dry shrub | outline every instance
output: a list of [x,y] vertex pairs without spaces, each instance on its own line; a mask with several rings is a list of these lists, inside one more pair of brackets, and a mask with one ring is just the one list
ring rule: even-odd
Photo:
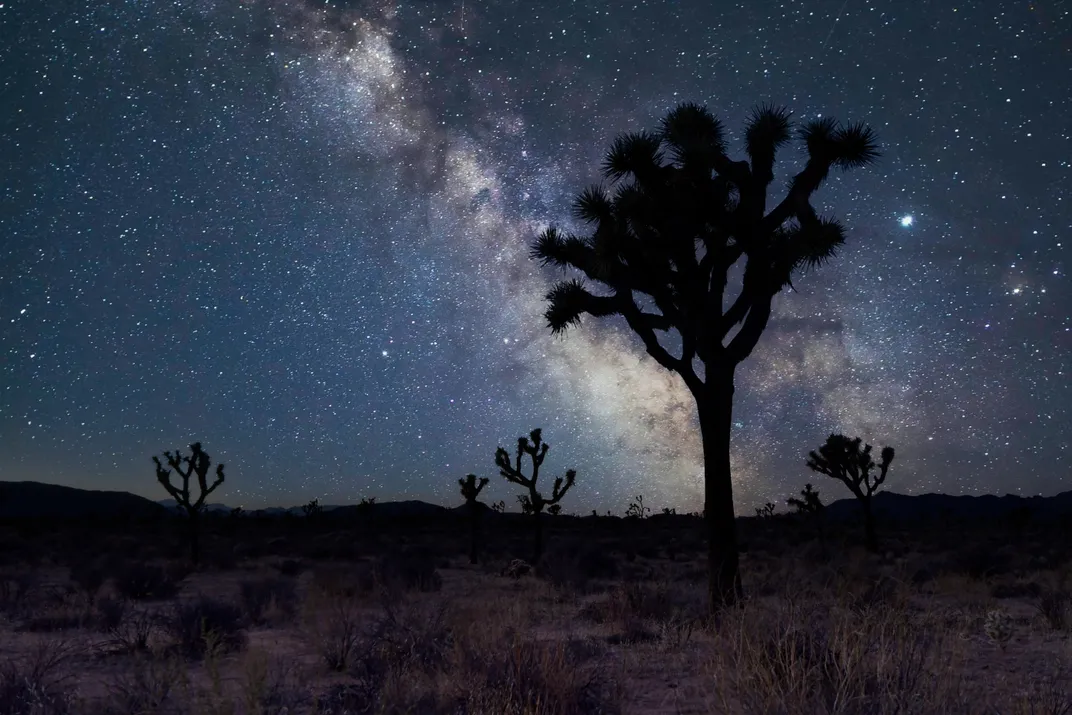
[[304,603],[304,619],[307,627],[306,631],[314,648],[330,671],[343,672],[349,669],[361,640],[362,635],[359,605],[355,599],[338,593],[317,590],[310,593]]
[[597,623],[611,625],[618,630],[609,638],[609,642],[632,644],[657,640],[669,647],[673,643],[684,643],[690,639],[694,625],[702,618],[705,611],[701,593],[696,589],[664,582],[627,581],[616,585],[608,594],[606,598],[590,603],[580,610],[579,616]]
[[200,659],[210,652],[229,652],[239,650],[245,645],[245,634],[242,630],[242,612],[234,604],[205,596],[199,596],[190,600],[174,604],[162,621],[165,630],[173,639],[178,652],[188,659]]
[[113,579],[117,592],[125,598],[136,601],[163,600],[174,598],[179,592],[181,580],[185,575],[179,567],[165,568],[159,565],[140,562],[123,562],[114,566]]
[[296,712],[309,701],[309,694],[299,683],[293,665],[287,659],[270,657],[263,653],[246,653],[239,678],[240,699],[244,707],[244,712],[260,715],[286,715]]
[[1062,589],[1052,589],[1042,594],[1036,606],[1038,611],[1052,630],[1057,631],[1064,631],[1072,627],[1072,594]]
[[958,712],[962,702],[960,684],[954,674],[952,644],[933,623],[911,623],[909,613],[896,608],[866,611],[813,604],[809,609],[791,601],[773,609],[750,603],[724,616],[716,640],[719,646],[714,664],[717,696],[724,711],[794,715],[866,713],[876,715],[907,713],[922,715]]
[[459,642],[450,676],[453,680],[458,713],[501,713],[521,715],[586,715],[590,713],[603,713],[610,715],[621,712],[621,696],[618,686],[608,678],[602,668],[590,666],[583,661],[588,652],[562,641],[545,641],[519,635],[505,636],[500,633],[497,641],[477,639]]
[[593,580],[609,580],[617,578],[620,574],[618,562],[604,549],[591,545],[580,543],[558,545],[545,555],[537,566],[536,573],[538,577],[547,581],[556,588],[583,593],[591,591]]
[[36,571],[30,570],[11,570],[4,572],[0,572],[0,615],[16,618],[28,611],[31,603],[31,597],[38,588],[40,580]]
[[151,613],[143,609],[128,608],[125,602],[116,602],[116,612],[108,615],[116,620],[105,630],[108,636],[103,645],[105,649],[123,653],[143,653],[149,651],[152,637],[157,628],[157,618]]
[[292,579],[278,578],[260,578],[262,579],[243,580],[240,584],[240,600],[244,613],[250,624],[255,625],[276,624],[284,622],[293,616],[297,610],[298,600],[295,583]]
[[377,584],[373,566],[364,562],[354,564],[334,563],[317,565],[314,569],[312,575],[312,585],[314,589],[324,595],[346,599],[354,599],[359,596],[368,595],[374,591]]
[[404,591],[435,592],[442,588],[442,578],[436,568],[436,559],[427,549],[407,549],[388,554],[377,560],[375,571],[375,576],[378,583],[388,588]]
[[281,576],[296,577],[306,570],[306,565],[303,561],[295,559],[284,559],[272,565],[280,572]]
[[160,715],[182,712],[180,706],[173,702],[173,694],[178,684],[183,682],[185,675],[183,665],[175,659],[162,660],[147,658],[140,658],[130,665],[118,672],[106,685],[108,695],[99,709],[105,713],[118,715],[122,714],[149,713]]
[[73,698],[64,690],[70,677],[65,671],[67,663],[79,654],[79,649],[68,642],[59,640],[49,640],[39,644],[20,657],[11,659],[0,665],[0,713],[16,715],[28,714],[37,715],[64,715],[73,712]]
[[94,611],[93,624],[96,629],[103,632],[109,632],[119,627],[128,609],[128,602],[117,598],[105,596],[98,598],[94,604]]
[[96,595],[106,578],[105,571],[99,561],[87,560],[79,560],[71,563],[69,576],[71,581],[78,587],[81,592],[91,599]]

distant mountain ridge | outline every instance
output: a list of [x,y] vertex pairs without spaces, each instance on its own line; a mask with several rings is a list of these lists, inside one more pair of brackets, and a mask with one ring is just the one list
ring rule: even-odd
[[30,481],[0,481],[0,518],[79,518],[128,516],[138,518],[158,518],[166,515],[167,511],[160,505],[146,498],[125,492],[88,490],[59,485]]
[[[72,518],[126,516],[151,518],[177,513],[177,503],[172,499],[155,501],[126,492],[87,490],[32,481],[10,482],[0,480],[0,518]],[[1049,497],[1006,495],[956,496],[941,494],[906,495],[893,492],[879,492],[873,497],[876,515],[887,520],[904,521],[940,519],[978,519],[1001,518],[1020,508],[1027,507],[1033,518],[1044,520],[1072,516],[1072,490]],[[432,517],[460,512],[465,509],[464,503],[450,508],[417,500],[406,500],[394,502],[377,502],[370,511],[380,517]],[[859,513],[859,502],[852,497],[830,502],[825,509],[829,518],[848,519]],[[324,511],[332,513],[333,518],[357,518],[361,505],[323,505]],[[303,515],[300,506],[248,510],[248,514],[259,512],[269,515]],[[232,507],[221,503],[208,504],[208,512],[218,514],[229,513]],[[483,504],[482,512],[494,513],[487,505]]]
[[[1005,517],[1017,509],[1029,508],[1032,518],[1046,520],[1072,515],[1072,490],[1049,497],[1034,496],[1024,497],[1009,494],[1000,497],[992,494],[980,495],[961,495],[957,496],[934,493],[911,495],[880,491],[873,496],[873,508],[877,517],[897,521],[928,520],[945,518],[962,519],[984,519]],[[834,519],[849,518],[859,513],[860,504],[854,497],[831,502],[826,509],[827,514]]]

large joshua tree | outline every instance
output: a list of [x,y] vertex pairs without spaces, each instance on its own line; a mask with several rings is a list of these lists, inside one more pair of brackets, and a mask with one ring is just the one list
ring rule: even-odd
[[[768,199],[776,151],[790,142],[792,125],[787,109],[764,105],[754,110],[745,129],[746,162],[727,157],[723,125],[703,106],[684,103],[668,113],[657,132],[638,132],[617,137],[606,156],[602,174],[613,186],[596,185],[581,192],[574,203],[575,217],[593,227],[589,235],[577,235],[552,227],[536,238],[531,255],[544,263],[578,270],[601,289],[595,293],[580,279],[561,280],[548,292],[546,318],[553,333],[559,333],[586,314],[599,318],[619,315],[641,340],[649,354],[662,366],[679,374],[696,400],[704,455],[710,602],[712,609],[735,602],[741,595],[730,461],[730,444],[735,368],[752,353],[770,318],[774,297],[789,286],[797,273],[827,261],[846,238],[841,223],[816,213],[810,199],[834,167],[848,169],[867,165],[879,155],[874,132],[864,124],[841,125],[832,118],[810,120],[798,131],[807,151],[806,165],[790,181],[786,195],[775,204]],[[731,271],[743,262],[740,281],[730,281]]]
[[872,506],[872,497],[886,478],[890,466],[895,456],[894,447],[886,446],[880,452],[880,462],[876,463],[872,456],[872,445],[864,443],[861,437],[852,438],[839,434],[830,434],[825,443],[816,451],[810,451],[806,461],[807,466],[814,471],[842,481],[860,502],[864,518],[866,546],[869,551],[877,552],[879,547],[875,527]]
[[[163,452],[168,470],[158,456],[152,456],[158,481],[185,512],[187,517],[189,542],[192,562],[196,565],[200,559],[199,528],[200,517],[206,505],[206,498],[224,482],[224,464],[217,465],[215,472],[215,479],[210,486],[207,480],[212,458],[203,450],[200,441],[190,445],[191,454],[187,456],[181,454],[179,450]],[[196,477],[200,494],[195,498],[190,489],[190,477]],[[182,481],[181,487],[171,482],[172,469]]]

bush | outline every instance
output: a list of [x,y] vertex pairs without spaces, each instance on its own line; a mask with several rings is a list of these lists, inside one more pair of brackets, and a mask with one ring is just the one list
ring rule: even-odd
[[70,567],[70,580],[84,593],[91,598],[95,596],[103,584],[106,577],[104,570],[98,563],[81,561],[73,563]]
[[275,567],[283,576],[292,577],[299,576],[306,568],[305,563],[299,560],[293,559],[284,559],[276,564]]
[[12,659],[0,664],[0,713],[7,715],[65,715],[72,712],[72,698],[63,690],[67,679],[60,672],[65,664],[74,654],[73,648],[63,641],[49,641],[40,645],[19,659]]
[[94,622],[97,629],[104,632],[109,632],[119,627],[127,610],[127,601],[110,597],[102,597],[97,599],[94,607],[95,615]]
[[241,628],[242,612],[234,604],[203,596],[176,604],[163,620],[164,628],[173,639],[178,650],[184,657],[191,659],[203,658],[211,646],[218,652],[227,652],[239,650],[245,645],[245,635]]
[[165,600],[173,598],[178,594],[180,587],[179,581],[173,573],[159,565],[136,562],[119,564],[113,578],[117,591],[124,597],[134,601],[155,600]]
[[240,583],[240,600],[249,624],[260,625],[274,621],[272,614],[277,614],[286,618],[292,617],[296,611],[298,601],[295,584],[292,580],[280,578],[264,578],[256,580],[245,580]]
[[377,563],[375,574],[380,584],[390,588],[397,588],[404,591],[415,590],[423,592],[439,591],[442,586],[442,578],[436,569],[435,560],[427,550],[415,549],[397,552],[380,558]]
[[1053,631],[1063,631],[1069,629],[1072,618],[1072,594],[1063,590],[1052,590],[1041,595],[1037,608]]
[[574,545],[556,548],[544,557],[537,566],[535,575],[551,583],[554,587],[582,592],[587,590],[592,579],[611,580],[621,575],[618,563],[610,554],[600,548],[586,545],[578,547]]
[[462,702],[455,712],[474,713],[494,712],[509,713],[534,712],[570,715],[585,713],[600,713],[614,715],[622,711],[618,689],[598,671],[586,671],[578,653],[564,643],[522,639],[518,639],[505,647],[477,650],[465,648],[462,669],[455,681],[460,685]]

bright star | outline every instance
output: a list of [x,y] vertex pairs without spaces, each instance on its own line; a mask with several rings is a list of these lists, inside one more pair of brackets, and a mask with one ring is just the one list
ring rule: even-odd
[[911,226],[914,222],[914,217],[911,215],[903,215],[899,220],[900,225],[906,228]]

